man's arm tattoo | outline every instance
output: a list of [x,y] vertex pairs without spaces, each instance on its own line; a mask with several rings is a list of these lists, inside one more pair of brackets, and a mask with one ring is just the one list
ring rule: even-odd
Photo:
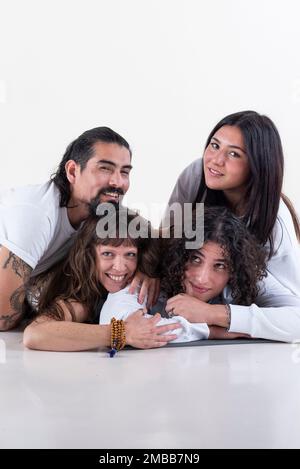
[[30,273],[33,269],[21,259],[13,253],[10,250],[8,257],[3,265],[3,269],[7,269],[10,266],[17,276],[18,276],[23,279],[25,279],[29,277]]
[[[0,321],[3,321],[5,329],[8,328],[10,328],[16,325],[17,322],[21,317],[19,313],[15,313],[11,314],[5,314],[0,316]],[[1,325],[0,327],[0,332],[1,330]]]
[[3,315],[0,315],[0,321],[3,321],[5,326],[9,328],[14,326],[22,317],[23,313],[23,309],[25,296],[25,289],[23,285],[22,285],[13,292],[10,298],[10,304],[12,311],[11,313],[7,313]]
[[26,292],[25,287],[22,285],[16,289],[12,294],[10,298],[10,305],[13,311],[14,311],[19,314],[22,314],[23,310],[24,300],[25,300]]

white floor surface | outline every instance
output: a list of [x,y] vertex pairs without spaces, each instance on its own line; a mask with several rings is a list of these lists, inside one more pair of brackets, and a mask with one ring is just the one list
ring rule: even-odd
[[96,351],[64,353],[31,351],[23,348],[21,332],[0,333],[0,448],[233,448],[283,448],[300,447],[300,345],[272,343],[173,348],[149,350],[124,350],[112,359],[103,351]]

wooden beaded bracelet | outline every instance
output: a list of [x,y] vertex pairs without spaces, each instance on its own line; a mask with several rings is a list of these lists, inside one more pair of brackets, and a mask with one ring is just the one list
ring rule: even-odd
[[125,328],[125,324],[123,320],[118,320],[113,317],[111,320],[111,347],[109,351],[109,353],[110,357],[114,357],[117,351],[118,351],[124,348],[126,343]]
[[227,325],[226,331],[228,332],[230,328],[231,324],[231,309],[229,304],[225,304],[224,307],[225,305],[225,310],[226,310],[228,326]]

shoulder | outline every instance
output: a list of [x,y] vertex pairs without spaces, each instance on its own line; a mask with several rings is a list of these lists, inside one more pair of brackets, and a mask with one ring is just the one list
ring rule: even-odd
[[53,220],[57,218],[58,207],[56,197],[56,192],[51,184],[35,185],[9,189],[1,198],[0,207],[0,216],[1,220],[0,227],[0,231],[5,233],[4,237],[8,237],[17,230],[18,237],[22,237],[27,233],[37,233],[41,231],[47,233],[51,226]]
[[51,225],[59,217],[60,209],[59,203],[60,199],[59,189],[52,182],[48,181],[47,183],[36,185],[31,185],[9,189],[4,193],[2,195],[0,203],[0,213],[2,222],[6,225],[8,222],[10,225],[13,218],[14,224],[21,225],[23,222],[23,228],[28,229],[31,225],[35,229],[39,226],[50,223]]
[[194,161],[182,171],[178,178],[168,203],[169,206],[176,202],[181,204],[189,202],[193,202],[197,194],[198,189],[201,181],[202,167],[202,159],[198,159]]
[[40,185],[21,187],[7,191],[1,198],[0,209],[0,243],[34,268],[45,252],[55,233],[55,229],[61,229],[61,225],[60,221],[62,218],[61,209],[59,206],[59,194],[57,189],[53,186],[53,182]]
[[5,209],[12,210],[17,210],[21,207],[23,211],[29,215],[32,211],[35,213],[39,212],[42,214],[47,214],[59,208],[59,204],[60,196],[58,188],[51,182],[49,181],[43,184],[23,186],[9,189],[2,194],[0,202],[0,210],[5,212]]
[[[280,283],[294,294],[300,296],[300,271],[299,267],[300,263],[300,246],[297,239],[291,215],[288,209],[282,201],[281,204],[275,226],[273,231],[274,239],[274,255],[267,261],[267,269],[274,277]],[[270,289],[270,282],[268,279],[268,289]]]
[[39,205],[44,202],[45,197],[49,198],[55,198],[59,195],[59,191],[53,182],[47,181],[46,183],[40,184],[20,186],[11,188],[2,193],[1,198],[1,203],[4,204],[30,203]]
[[299,245],[296,235],[292,218],[291,214],[288,208],[282,200],[281,200],[275,225],[273,231],[275,251],[285,252],[284,251],[296,248],[298,249]]
[[200,175],[201,175],[202,169],[202,158],[198,158],[188,165],[181,173],[179,177],[179,180],[190,183],[193,180],[198,180]]

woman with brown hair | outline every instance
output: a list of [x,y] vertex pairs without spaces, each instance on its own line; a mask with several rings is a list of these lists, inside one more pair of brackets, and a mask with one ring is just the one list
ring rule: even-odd
[[[115,237],[110,237],[108,233],[99,233],[98,226],[101,217],[91,216],[81,229],[67,258],[46,273],[33,280],[27,287],[30,303],[36,306],[32,321],[24,331],[24,344],[31,349],[61,351],[78,351],[113,345],[114,340],[118,342],[116,346],[120,348],[127,344],[137,348],[159,347],[176,338],[175,334],[162,335],[179,327],[175,324],[156,326],[160,319],[160,314],[148,320],[144,316],[144,310],[139,310],[125,321],[121,321],[117,324],[99,325],[98,320],[100,308],[108,293],[116,291],[129,284],[137,270],[151,277],[155,277],[158,260],[155,240],[151,240],[151,228],[150,223],[141,218],[138,214],[122,207],[115,212],[116,232]],[[143,233],[134,237],[130,236],[128,229],[132,223],[143,225]],[[122,230],[120,212],[126,215],[126,235]]]

